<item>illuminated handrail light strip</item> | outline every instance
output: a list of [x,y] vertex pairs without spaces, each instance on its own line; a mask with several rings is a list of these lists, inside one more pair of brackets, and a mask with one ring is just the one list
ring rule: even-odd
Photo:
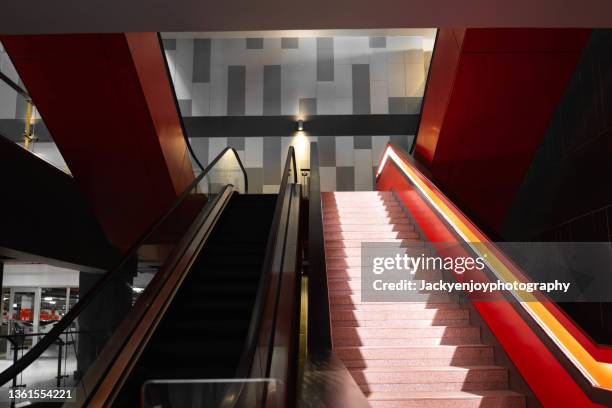
[[[475,226],[463,219],[464,217],[458,209],[448,204],[447,200],[441,192],[434,187],[430,187],[425,181],[426,177],[410,164],[403,160],[389,144],[386,148],[376,173],[377,178],[390,158],[421,193],[438,213],[442,216],[458,235],[480,256],[484,257],[485,261],[497,277],[502,281],[511,283],[516,281],[520,281],[512,271],[502,259],[503,255],[486,247],[492,243]],[[533,294],[521,291],[512,291],[512,295],[518,300],[521,305],[559,348],[590,382],[593,386],[612,391],[612,364],[597,361],[563,325]]]

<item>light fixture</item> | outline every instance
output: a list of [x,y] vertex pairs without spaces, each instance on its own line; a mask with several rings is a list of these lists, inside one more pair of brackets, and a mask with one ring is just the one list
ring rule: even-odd
[[53,297],[45,297],[44,299],[45,301],[49,301],[53,300]]
[[304,121],[301,119],[300,118],[297,122],[297,130],[299,131],[303,131],[303,129]]

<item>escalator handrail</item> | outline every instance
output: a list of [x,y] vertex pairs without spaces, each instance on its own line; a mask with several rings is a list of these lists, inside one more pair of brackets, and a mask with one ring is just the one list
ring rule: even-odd
[[29,94],[21,87],[8,77],[7,75],[0,71],[0,81],[5,83],[6,84],[25,99],[27,102],[31,102],[31,98]]
[[243,173],[245,185],[245,193],[248,192],[248,181],[246,171],[236,150],[231,147],[226,147],[194,180],[174,202],[167,212],[156,220],[129,249],[119,262],[116,267],[112,268],[102,277],[96,283],[68,312],[64,317],[55,324],[53,328],[24,355],[15,363],[0,373],[0,385],[6,384],[30,365],[54,342],[85,309],[89,304],[106,286],[116,274],[121,273],[122,269],[136,254],[138,250],[153,234],[162,223],[171,215],[198,184],[210,171],[227,151],[231,149],[237,160]]
[[262,268],[262,276],[258,287],[254,305],[253,312],[241,358],[236,373],[236,378],[246,378],[250,375],[251,366],[259,337],[265,304],[269,285],[272,266],[274,259],[276,243],[277,238],[283,211],[283,203],[285,199],[289,177],[292,167],[293,169],[293,183],[298,184],[297,175],[298,171],[296,163],[295,151],[292,145],[290,146],[288,152],[284,168],[270,231],[267,242],[265,255]]
[[309,298],[314,301],[309,302],[308,323],[308,329],[309,337],[307,343],[309,351],[318,352],[327,352],[332,349],[330,313],[327,279],[323,227],[322,206],[320,182],[320,172],[317,143],[312,141],[310,149],[310,171],[308,217],[308,274]]

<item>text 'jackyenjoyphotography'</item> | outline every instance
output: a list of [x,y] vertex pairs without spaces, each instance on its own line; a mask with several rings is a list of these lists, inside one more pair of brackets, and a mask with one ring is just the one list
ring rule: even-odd
[[361,271],[361,301],[372,302],[441,302],[462,297],[480,301],[537,301],[543,298],[566,302],[593,302],[612,301],[612,295],[605,289],[612,284],[612,253],[609,243],[558,243],[554,242],[522,243],[443,243],[401,242],[362,242],[359,264]]

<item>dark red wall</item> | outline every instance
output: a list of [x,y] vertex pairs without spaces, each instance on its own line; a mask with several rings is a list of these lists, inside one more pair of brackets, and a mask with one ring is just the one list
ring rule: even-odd
[[112,243],[124,249],[140,236],[147,226],[164,212],[193,179],[191,164],[157,36],[153,33],[137,34],[39,35],[33,36],[4,36],[0,38],[52,136],[69,167],[79,188],[83,193]]
[[417,141],[415,157],[429,168],[438,186],[482,227],[490,232],[498,232],[512,201],[580,57],[591,30],[585,29],[441,29],[436,43]]

